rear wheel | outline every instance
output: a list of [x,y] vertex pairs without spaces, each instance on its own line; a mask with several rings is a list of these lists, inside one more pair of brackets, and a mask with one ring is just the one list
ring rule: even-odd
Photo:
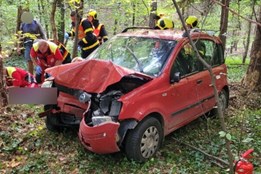
[[147,119],[146,119],[139,124],[135,128],[134,130],[130,130],[126,138],[125,145],[125,152],[128,158],[135,161],[139,162],[143,162],[147,161],[150,157],[154,156],[159,148],[160,148],[163,138],[163,132],[162,127],[160,123],[156,118],[151,117]]
[[222,90],[219,94],[219,100],[221,107],[222,112],[226,111],[225,110],[228,106],[228,102],[229,98],[228,93],[224,90]]
[[[228,101],[229,99],[228,92],[224,90],[221,90],[219,94],[219,98],[218,98],[220,103],[221,109],[221,110],[224,114],[226,108],[228,107]],[[215,116],[219,113],[218,112],[217,108],[215,108],[210,111],[210,116]]]

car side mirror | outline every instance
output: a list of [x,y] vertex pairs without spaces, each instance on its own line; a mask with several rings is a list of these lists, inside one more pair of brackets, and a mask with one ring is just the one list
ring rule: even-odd
[[181,78],[180,72],[175,72],[175,73],[171,75],[170,82],[172,84],[176,82],[179,82]]

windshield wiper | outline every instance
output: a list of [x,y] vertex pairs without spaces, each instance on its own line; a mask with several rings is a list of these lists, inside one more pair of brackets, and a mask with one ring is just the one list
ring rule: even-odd
[[141,73],[142,72],[143,72],[142,64],[140,63],[138,59],[134,53],[129,47],[125,45],[125,48],[131,53],[135,60],[138,65],[138,67]]

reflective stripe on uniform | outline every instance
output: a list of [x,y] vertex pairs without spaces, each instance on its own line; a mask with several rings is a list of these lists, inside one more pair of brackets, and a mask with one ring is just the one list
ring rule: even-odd
[[84,33],[86,34],[88,32],[92,32],[94,30],[91,28],[89,28],[85,30]]
[[[51,52],[54,54],[55,54],[56,50],[58,47],[57,45],[51,42],[45,41],[48,43],[48,47],[49,47]],[[39,42],[38,42],[34,44],[33,43],[33,48],[35,51],[36,53],[38,51],[39,47]]]
[[98,27],[93,30],[93,33],[98,37],[100,34],[101,26],[102,28],[103,24],[99,24]]
[[99,41],[97,40],[95,43],[90,46],[82,48],[82,50],[87,50],[93,48],[98,45],[99,45]]
[[82,40],[86,45],[88,43],[86,39],[84,37]]
[[6,67],[7,71],[9,77],[12,77],[13,72],[17,71],[16,70],[16,68],[14,67]]

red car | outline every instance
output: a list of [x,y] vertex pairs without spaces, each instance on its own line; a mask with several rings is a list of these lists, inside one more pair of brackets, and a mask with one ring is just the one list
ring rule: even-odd
[[[55,80],[44,83],[58,87],[58,104],[46,106],[47,117],[46,122],[47,128],[52,130],[63,126],[76,125],[80,123],[79,138],[84,147],[91,151],[102,154],[124,150],[128,158],[141,162],[145,161],[156,153],[163,141],[164,136],[185,125],[203,114],[212,110],[216,105],[210,74],[197,58],[187,38],[182,31],[168,30],[137,29],[118,34],[102,45],[97,49],[84,61],[59,66],[47,70]],[[216,84],[223,110],[228,106],[229,91],[227,79],[227,69],[224,63],[223,47],[219,38],[203,32],[193,32],[191,35],[194,43],[203,59],[212,66],[216,79]]]

